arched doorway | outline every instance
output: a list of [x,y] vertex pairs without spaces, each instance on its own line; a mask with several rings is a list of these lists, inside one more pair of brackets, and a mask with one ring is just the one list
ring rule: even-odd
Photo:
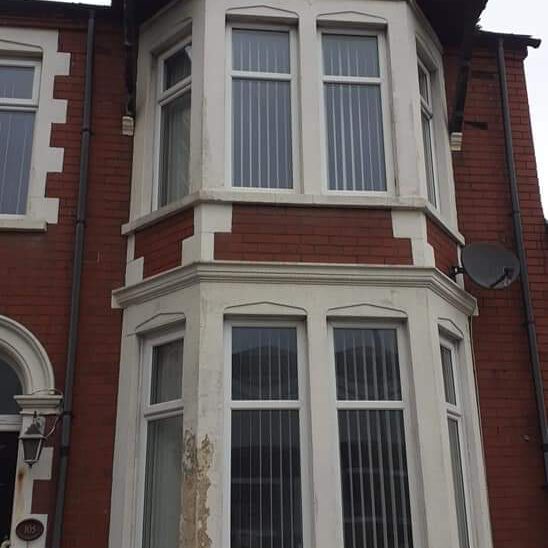
[[15,370],[5,358],[0,353],[0,543],[9,538],[11,526],[14,491],[18,452],[18,438],[22,422],[18,406],[14,398],[16,396],[23,395],[22,384]]

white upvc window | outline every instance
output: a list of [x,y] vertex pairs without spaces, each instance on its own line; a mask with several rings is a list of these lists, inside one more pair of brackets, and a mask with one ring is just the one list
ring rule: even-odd
[[303,327],[300,323],[252,320],[228,322],[226,335],[227,409],[226,435],[228,442],[230,463],[227,469],[226,500],[225,514],[227,518],[225,546],[240,548],[251,546],[310,546],[310,519],[306,511],[309,504],[308,495],[307,421],[304,340]]
[[184,333],[180,331],[143,340],[142,365],[142,403],[141,410],[139,486],[137,528],[138,548],[151,548],[178,546],[180,542],[180,532],[182,485],[183,389],[183,355]]
[[297,97],[298,93],[296,75],[297,64],[296,31],[287,27],[234,25],[228,27],[227,50],[229,80],[227,84],[227,114],[229,133],[227,137],[227,170],[232,186],[236,188],[271,189],[287,190],[295,188],[298,174]]
[[324,146],[326,157],[327,189],[332,191],[371,192],[386,192],[392,170],[388,162],[390,155],[389,124],[385,44],[383,33],[372,32],[323,30],[320,35],[321,39],[324,109]]
[[405,364],[400,364],[399,330],[392,325],[335,323],[331,327],[338,423],[338,436],[344,548],[363,548],[374,546],[381,548],[413,548],[413,535],[406,440],[409,426]]
[[452,479],[458,530],[459,548],[471,548],[470,530],[469,500],[466,473],[465,445],[463,412],[458,379],[458,363],[455,345],[448,340],[442,339],[440,346],[444,391],[444,397],[447,417],[449,452],[450,450]]
[[39,101],[40,71],[41,65],[39,61],[13,58],[0,58],[0,215],[23,215],[27,213],[29,185],[33,148],[35,119]]
[[191,99],[192,69],[192,51],[191,38],[188,39],[167,51],[158,58],[157,119],[157,148],[155,196],[153,198],[157,209],[180,199],[189,194],[190,186],[189,175],[190,153]]
[[418,64],[418,72],[420,96],[421,108],[421,124],[424,152],[424,156],[428,199],[433,206],[437,208],[439,203],[437,174],[435,150],[435,131],[432,89],[432,73],[419,57]]

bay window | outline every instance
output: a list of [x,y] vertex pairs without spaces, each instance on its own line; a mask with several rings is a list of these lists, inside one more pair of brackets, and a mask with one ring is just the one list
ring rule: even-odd
[[405,403],[402,392],[396,330],[361,327],[334,327],[333,333],[339,436],[340,469],[342,493],[344,548],[363,548],[371,546],[386,548],[409,548],[413,547],[404,422]]
[[182,387],[183,373],[183,339],[181,335],[152,339],[146,342],[143,358],[144,383],[144,403],[142,413],[142,471],[143,483],[139,500],[142,507],[140,511],[142,522],[142,542],[138,545],[144,548],[171,548],[179,545],[179,528],[181,512],[183,412]]
[[233,323],[230,328],[229,342],[230,392],[230,548],[242,548],[252,546],[303,546],[303,471],[301,466],[303,445],[303,425],[301,372],[303,365],[299,354],[298,325]]
[[17,215],[24,215],[27,210],[27,203],[33,144],[33,138],[36,113],[38,106],[38,95],[40,75],[40,62],[20,59],[0,59],[0,214]]
[[157,207],[161,207],[184,197],[189,194],[190,123],[191,101],[192,59],[192,47],[190,41],[178,46],[160,57],[159,62],[158,120],[159,128],[159,155],[158,162]]
[[232,147],[231,164],[232,186],[248,188],[292,189],[294,185],[294,122],[293,102],[295,98],[294,80],[295,64],[293,58],[292,31],[285,29],[232,28],[230,49],[231,53],[231,81],[230,85],[231,101],[231,139]]
[[437,178],[435,160],[434,131],[434,118],[431,79],[431,73],[423,62],[419,58],[418,68],[421,110],[421,123],[427,186],[427,191],[428,199],[434,207],[438,207],[437,184]]
[[459,548],[470,548],[470,542],[467,505],[466,484],[464,472],[463,427],[462,410],[455,369],[456,363],[456,356],[454,344],[443,341],[440,347],[445,399],[447,418],[448,431],[452,478],[458,530]]
[[351,34],[322,32],[324,114],[325,118],[325,142],[327,158],[328,186],[329,190],[344,191],[387,191],[387,176],[385,156],[385,134],[383,108],[383,93],[384,79],[381,63],[380,48],[381,36],[376,34]]

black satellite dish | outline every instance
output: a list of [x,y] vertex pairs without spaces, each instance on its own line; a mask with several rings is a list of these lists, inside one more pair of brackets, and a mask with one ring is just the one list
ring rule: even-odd
[[479,286],[489,289],[504,289],[510,286],[518,277],[520,273],[520,264],[518,258],[511,252],[499,244],[487,243],[474,243],[463,248],[461,257],[462,267],[456,267],[452,269],[453,278],[457,273],[465,273]]

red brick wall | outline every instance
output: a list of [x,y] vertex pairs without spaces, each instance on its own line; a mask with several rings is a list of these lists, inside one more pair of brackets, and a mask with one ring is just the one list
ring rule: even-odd
[[427,220],[427,239],[429,244],[433,247],[434,251],[436,267],[445,274],[448,274],[451,268],[458,265],[458,246],[454,239],[433,220],[429,218]]
[[182,241],[194,234],[194,209],[189,209],[175,215],[137,232],[135,236],[135,258],[144,257],[144,277],[146,278],[181,265],[182,259]]
[[[473,320],[475,352],[495,548],[548,547],[548,491],[542,488],[544,484],[539,426],[537,418],[520,286],[516,284],[507,290],[498,292],[483,290],[466,280],[467,289],[478,298],[480,315]],[[511,249],[515,248],[514,242],[508,181],[506,172],[500,97],[495,53],[481,50],[474,55],[469,92],[466,105],[463,152],[454,155],[459,226],[468,241],[501,241]],[[516,51],[507,53],[507,64],[514,140],[528,261],[537,322],[544,377],[548,382],[548,277],[546,225],[541,209],[522,59],[525,51]],[[456,56],[449,55],[447,61],[450,85],[453,81]],[[454,86],[448,85],[449,100]]]
[[[120,127],[125,97],[122,32],[99,16],[97,27],[93,128],[83,277],[78,351],[75,381],[73,425],[65,514],[64,546],[72,548],[107,545],[121,324],[121,311],[111,310],[111,291],[123,284],[126,244],[120,233],[120,227],[128,218],[131,139],[121,136]],[[55,98],[68,100],[67,124],[54,125],[51,145],[65,148],[63,173],[48,175],[46,196],[60,198],[59,224],[49,225],[46,233],[0,232],[0,312],[26,326],[44,345],[54,367],[57,387],[63,391],[69,310],[76,202],[78,187],[87,12],[79,18],[49,4],[43,14],[30,20],[21,11],[19,16],[4,9],[0,17],[0,26],[30,26],[60,30],[59,49],[72,55],[69,75],[55,80]],[[56,468],[54,464],[54,480],[35,483],[34,512],[50,513],[48,533],[51,534],[52,514],[56,483]]]
[[235,260],[292,262],[408,265],[412,264],[411,240],[393,238],[391,212],[386,210],[302,207],[291,207],[235,205],[233,209],[232,233],[216,233],[215,238],[215,260]]

